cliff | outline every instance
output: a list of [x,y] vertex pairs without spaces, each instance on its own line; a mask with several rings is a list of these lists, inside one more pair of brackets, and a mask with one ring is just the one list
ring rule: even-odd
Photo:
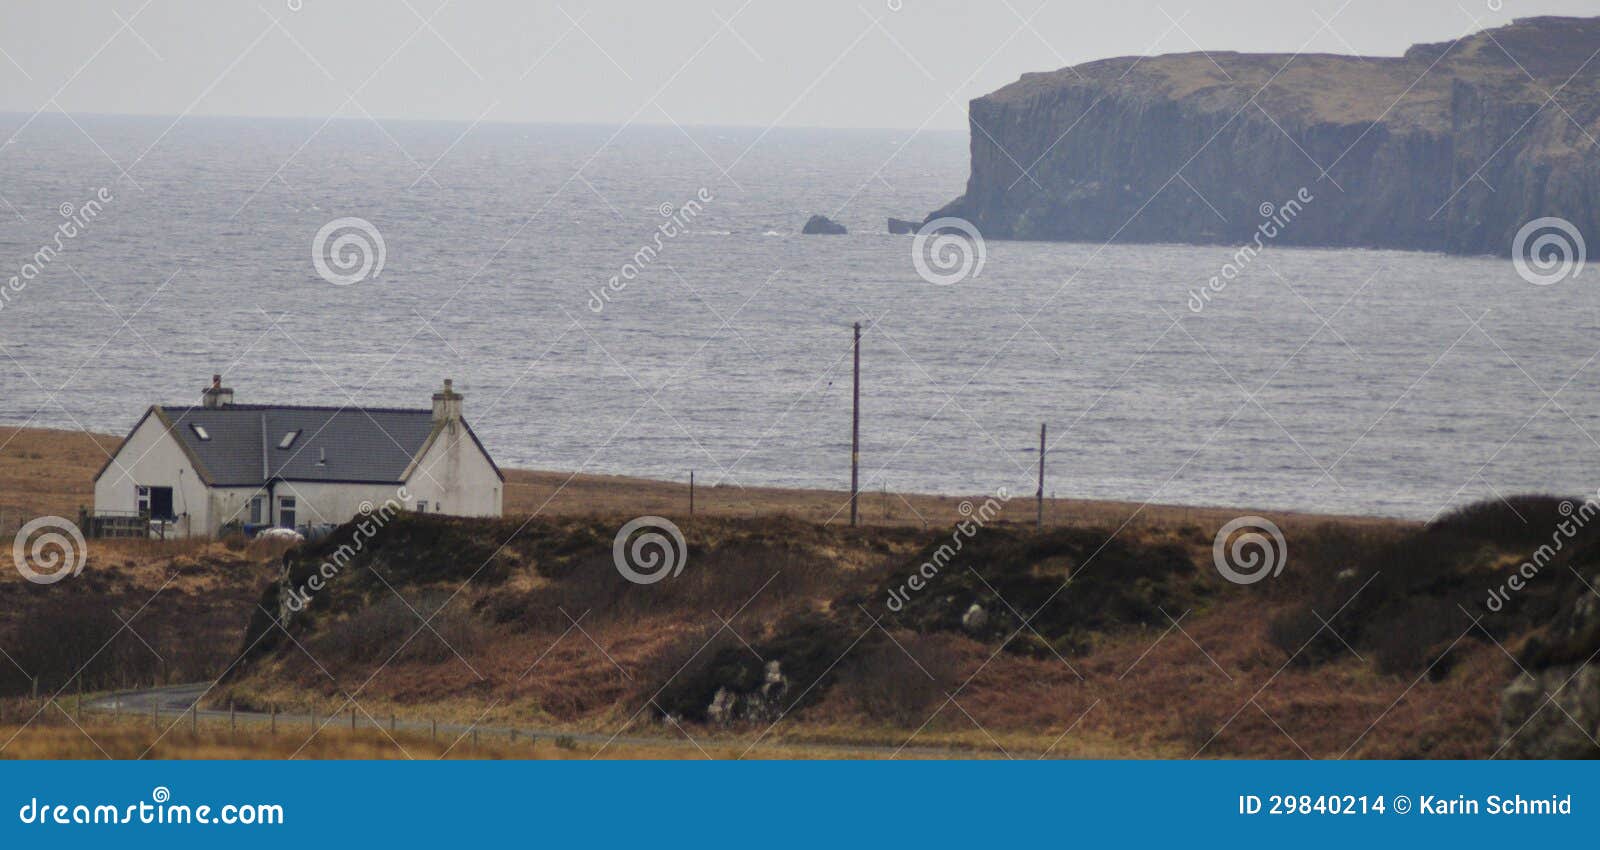
[[965,195],[928,217],[957,216],[971,220],[987,238],[1079,241],[1239,243],[1255,238],[1258,226],[1304,189],[1309,198],[1275,237],[1280,244],[1375,247],[1505,255],[1523,224],[1546,215],[1567,218],[1595,245],[1600,238],[1600,18],[1527,18],[1453,42],[1413,46],[1403,57],[1217,53],[1107,59],[1047,73],[1036,73],[970,103],[971,174]]

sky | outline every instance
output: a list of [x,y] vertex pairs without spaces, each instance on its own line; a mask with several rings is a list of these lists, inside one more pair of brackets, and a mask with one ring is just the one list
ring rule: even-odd
[[0,112],[39,112],[330,117],[505,122],[964,129],[966,102],[1015,80],[1022,74],[1113,56],[1220,50],[1397,55],[1412,43],[1451,40],[1467,32],[1531,15],[1600,15],[1600,0],[1011,0],[612,0],[41,0],[5,0],[0,6]]

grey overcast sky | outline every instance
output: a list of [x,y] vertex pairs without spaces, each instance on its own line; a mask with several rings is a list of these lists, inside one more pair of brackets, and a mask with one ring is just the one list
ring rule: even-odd
[[1027,73],[1117,55],[1215,50],[1397,54],[1414,42],[1451,40],[1466,31],[1540,14],[1600,15],[1600,0],[996,0],[614,0],[4,0],[0,5],[0,112],[39,112],[400,118],[573,123],[936,128],[965,128],[965,102]]

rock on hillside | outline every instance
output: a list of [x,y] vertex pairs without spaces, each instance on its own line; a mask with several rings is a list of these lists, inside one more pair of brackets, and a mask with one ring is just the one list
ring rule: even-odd
[[970,219],[989,238],[1085,241],[1243,243],[1253,239],[1258,226],[1304,188],[1310,196],[1276,240],[1286,244],[1377,247],[1507,255],[1521,226],[1546,215],[1567,218],[1595,245],[1600,237],[1600,18],[1528,18],[1449,43],[1416,45],[1400,57],[1200,53],[1109,59],[1047,73],[1035,73],[970,103],[971,174],[965,195],[927,218],[949,215]]

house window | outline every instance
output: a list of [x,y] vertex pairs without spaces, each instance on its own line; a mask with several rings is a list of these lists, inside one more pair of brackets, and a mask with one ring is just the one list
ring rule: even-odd
[[302,431],[297,429],[288,432],[283,436],[278,445],[278,449],[287,449],[291,447]]
[[256,496],[251,499],[250,506],[250,522],[253,524],[261,524],[264,520],[263,516],[265,505],[265,499],[261,496]]
[[428,512],[428,506],[429,504],[427,500],[418,500],[417,507],[418,512],[423,513]]
[[286,497],[279,497],[279,526],[293,529],[296,525],[296,516],[297,502],[295,497]]
[[191,428],[200,441],[209,441],[211,438],[207,429],[203,426],[199,424],[191,423]]
[[169,487],[147,486],[137,486],[136,507],[138,512],[153,519],[166,520],[176,519],[173,509],[173,488]]

